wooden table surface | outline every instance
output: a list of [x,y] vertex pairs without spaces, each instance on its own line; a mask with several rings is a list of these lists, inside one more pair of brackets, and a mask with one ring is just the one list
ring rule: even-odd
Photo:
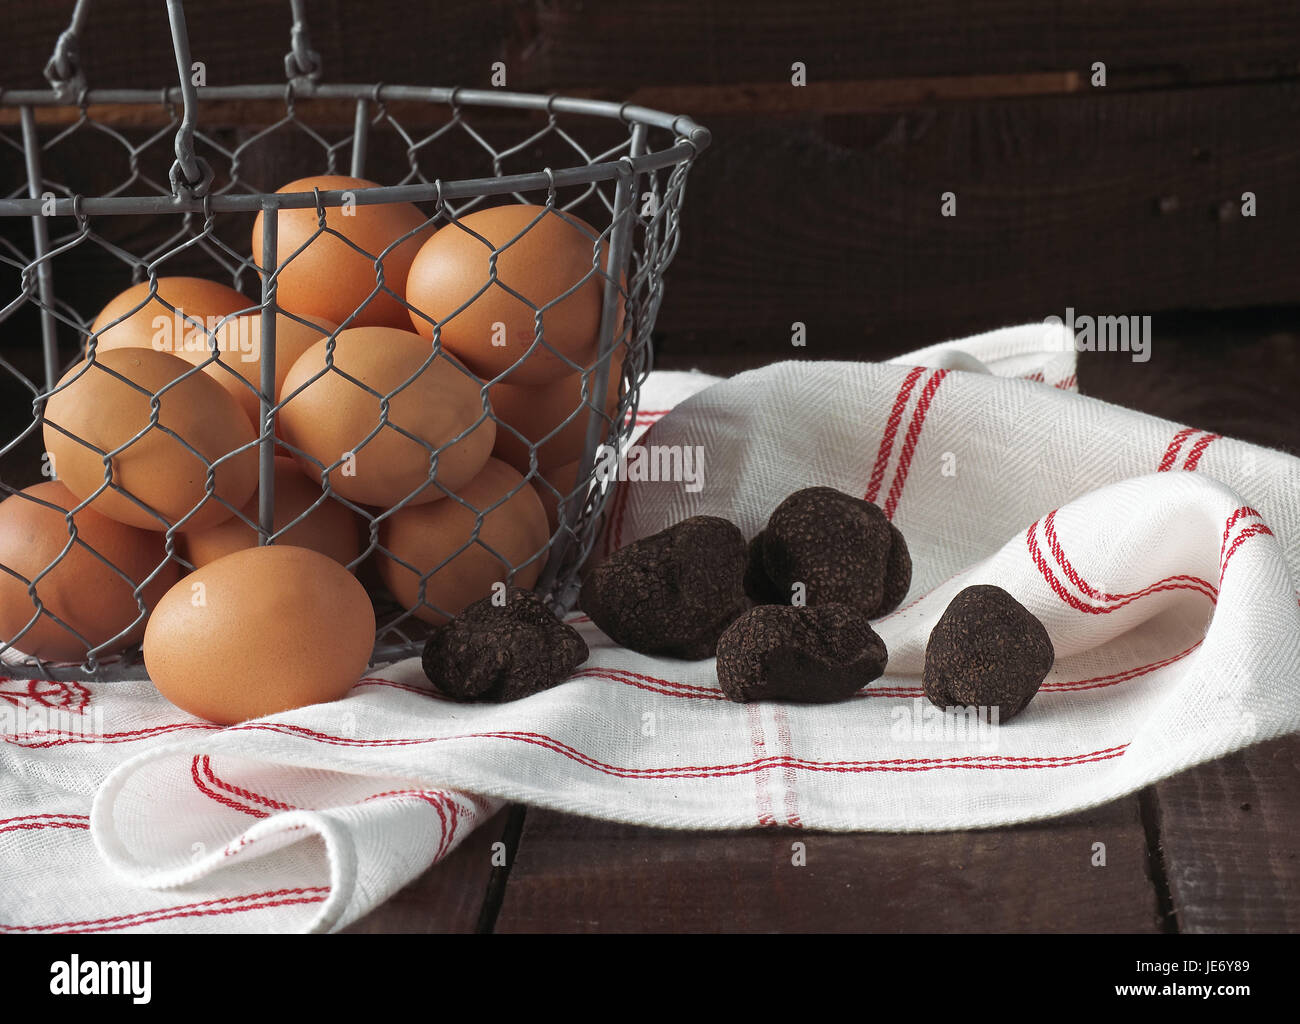
[[[455,852],[348,930],[358,932],[882,931],[887,932],[1294,932],[1300,929],[1300,745],[1299,735],[1271,741],[1194,769],[1086,813],[1018,827],[934,834],[833,834],[784,828],[720,833],[662,831],[580,818],[535,808],[508,807],[465,840]],[[1084,392],[1198,427],[1300,453],[1300,421],[1293,404],[1300,373],[1296,316],[1249,318],[1240,314],[1157,318],[1151,362],[1138,367],[1115,355],[1081,355],[1080,384]],[[727,374],[782,357],[772,353],[699,357],[673,352],[671,342],[663,346],[659,365]],[[805,843],[806,867],[791,867],[791,843]],[[1093,843],[1105,843],[1106,866],[1092,867]],[[507,866],[493,867],[493,844],[505,843]]]

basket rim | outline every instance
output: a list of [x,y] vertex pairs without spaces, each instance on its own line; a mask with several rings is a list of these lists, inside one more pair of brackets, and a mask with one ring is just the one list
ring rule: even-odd
[[[491,196],[590,184],[658,170],[692,160],[710,144],[711,133],[687,115],[677,115],[634,104],[550,94],[444,87],[331,83],[305,89],[282,85],[244,85],[204,87],[201,101],[284,99],[288,105],[299,99],[318,99],[423,102],[434,104],[532,110],[620,120],[629,125],[665,129],[679,136],[675,145],[656,152],[577,166],[504,176],[313,193],[253,193],[182,198],[169,195],[57,198],[53,204],[53,216],[91,216],[205,212],[217,213],[341,206],[346,200],[361,205]],[[51,90],[0,90],[0,107],[85,107],[96,104],[175,106],[183,101],[179,85],[160,89],[88,89],[72,104]],[[40,198],[0,199],[0,217],[50,215],[50,203]]]

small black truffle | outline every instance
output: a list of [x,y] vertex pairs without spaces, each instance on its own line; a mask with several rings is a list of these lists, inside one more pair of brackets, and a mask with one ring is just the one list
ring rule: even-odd
[[891,538],[891,544],[886,564],[882,587],[882,597],[880,605],[873,617],[886,615],[898,608],[906,596],[911,584],[912,572],[912,562],[906,542],[900,530],[891,522],[889,526]]
[[810,607],[783,605],[759,605],[736,620],[718,640],[717,671],[723,693],[732,701],[784,700],[811,703],[843,701],[883,673],[888,657],[884,642],[871,627],[866,616],[856,607],[834,603]]
[[889,522],[876,505],[829,487],[811,487],[791,494],[774,510],[762,535],[762,565],[775,591],[788,596],[797,582],[805,586],[805,605],[812,606],[833,603],[850,604],[869,616],[876,615],[884,598],[885,580],[893,542]]
[[743,589],[747,547],[739,529],[726,519],[696,515],[658,533],[621,548],[589,573],[580,592],[579,606],[613,641],[640,653],[698,659],[713,657],[718,637],[750,604]]
[[438,628],[427,640],[421,657],[425,674],[441,693],[458,701],[479,700],[512,701],[549,689],[565,681],[589,655],[587,644],[573,628],[560,621],[535,593],[521,588],[509,588],[503,604],[494,604],[492,595],[470,604],[454,619]]
[[958,706],[987,708],[998,707],[999,722],[1005,722],[1021,712],[1037,692],[1054,662],[1054,650],[1044,625],[1008,592],[993,585],[977,585],[965,589],[955,596],[930,634],[925,655],[923,682],[925,695],[938,707]]

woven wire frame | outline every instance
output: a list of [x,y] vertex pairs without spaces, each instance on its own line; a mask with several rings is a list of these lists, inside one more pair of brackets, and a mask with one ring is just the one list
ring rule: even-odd
[[[17,184],[0,199],[0,330],[6,334],[24,311],[40,319],[45,366],[35,366],[36,349],[0,337],[0,407],[30,406],[31,414],[0,444],[0,499],[49,476],[43,454],[31,446],[47,427],[88,448],[105,466],[101,487],[63,513],[69,539],[56,558],[30,578],[0,562],[0,587],[25,589],[32,616],[13,636],[0,636],[0,657],[37,676],[128,674],[139,653],[132,644],[149,612],[145,590],[165,576],[170,562],[189,572],[181,541],[185,524],[208,501],[217,502],[272,544],[326,502],[341,502],[361,520],[364,540],[353,570],[372,557],[389,559],[418,576],[421,611],[446,619],[456,611],[427,600],[427,583],[456,557],[477,545],[500,563],[500,582],[511,585],[522,572],[560,613],[573,606],[581,567],[592,549],[612,484],[592,469],[597,445],[622,446],[633,429],[640,387],[651,366],[650,336],[663,294],[663,274],[677,250],[687,176],[703,130],[660,114],[655,125],[622,114],[612,125],[622,136],[585,149],[578,140],[593,118],[559,112],[560,103],[544,100],[522,138],[509,145],[492,144],[494,109],[462,103],[454,90],[445,99],[446,116],[429,131],[413,132],[376,87],[330,87],[357,99],[353,131],[332,137],[329,126],[312,123],[292,89],[269,87],[261,93],[282,98],[284,115],[257,129],[195,132],[195,151],[212,175],[207,196],[133,216],[164,237],[142,242],[116,228],[130,219],[92,211],[74,183],[46,175],[51,155],[89,133],[119,150],[126,163],[122,182],[99,197],[173,196],[165,175],[152,171],[179,123],[180,113],[168,92],[151,105],[157,128],[120,128],[99,119],[84,95],[69,124],[53,132],[36,129],[32,103],[21,104],[21,136],[0,122],[0,173]],[[569,290],[537,305],[497,275],[496,260],[525,233],[496,248],[475,234],[491,253],[483,290],[496,286],[529,306],[534,316],[533,352],[546,348],[581,378],[581,403],[545,437],[527,438],[493,414],[489,390],[513,372],[478,381],[483,416],[459,436],[435,447],[389,418],[392,399],[437,360],[444,359],[440,330],[473,300],[438,323],[419,310],[434,335],[424,367],[395,390],[382,394],[332,364],[335,341],[352,316],[330,333],[323,373],[276,402],[236,372],[222,348],[228,325],[238,315],[262,313],[264,352],[273,352],[275,315],[309,323],[274,302],[280,272],[325,233],[362,252],[327,223],[326,210],[346,201],[333,194],[314,194],[318,228],[311,238],[272,269],[261,254],[245,255],[248,213],[220,209],[223,197],[250,197],[243,210],[281,202],[264,190],[278,182],[250,181],[245,170],[257,147],[290,132],[316,152],[313,165],[279,173],[280,180],[315,174],[363,174],[367,151],[386,138],[405,155],[407,170],[395,186],[406,186],[427,220],[380,253],[363,253],[375,266],[375,287],[353,316],[382,293],[411,308],[384,280],[384,259],[402,242],[430,229],[474,232],[460,222],[468,213],[504,202],[527,203],[568,221],[592,243],[592,266]],[[352,448],[358,458],[381,431],[394,431],[425,447],[430,462],[427,483],[388,508],[367,507],[343,498],[329,482],[348,452],[328,466],[275,434],[278,413],[322,375],[338,374],[380,406],[373,429]],[[96,358],[99,337],[154,301],[204,340],[207,355],[155,394],[127,380]],[[159,421],[165,394],[202,372],[230,376],[260,399],[262,414],[253,442],[216,456],[206,455]],[[48,420],[44,412],[60,378],[80,362],[81,374],[107,373],[149,400],[148,424],[112,448],[101,448]],[[118,635],[96,642],[56,615],[41,599],[42,585],[75,546],[86,551],[131,589],[138,614]],[[117,484],[111,461],[152,431],[163,431],[205,466],[204,500],[172,522]],[[485,508],[474,507],[438,481],[438,457],[490,417],[529,448],[529,464],[521,482]],[[311,506],[286,524],[271,527],[267,504],[254,516],[216,494],[218,470],[256,451],[266,485],[273,454],[292,455],[320,471],[321,493]],[[164,554],[150,573],[136,579],[78,536],[77,515],[106,490],[120,494],[157,518]],[[434,565],[412,565],[383,545],[384,526],[430,484],[474,515],[474,528]],[[479,536],[486,518],[529,485],[554,502],[558,521],[546,544],[515,564]],[[600,352],[591,364],[573,363],[546,340],[546,312],[594,279],[605,293]],[[78,265],[87,251],[123,269],[118,289],[148,280],[149,294],[133,309],[92,334],[94,315],[59,276],[59,268]],[[178,274],[223,278],[245,293],[260,282],[261,297],[213,324],[189,317],[156,294],[158,278]],[[372,589],[377,611],[376,662],[416,652],[430,628],[413,610]],[[572,485],[540,467],[537,452],[566,428],[587,419],[587,445]],[[86,651],[81,665],[23,656],[23,639],[44,616],[69,632]],[[544,171],[544,187],[502,188],[518,180],[510,162],[524,162],[546,146],[575,168],[612,168],[610,173],[575,184],[565,172]],[[446,146],[476,152],[487,173],[468,182],[445,183],[431,172]],[[621,361],[614,412],[607,409],[605,377]],[[30,252],[14,227],[18,216],[31,219]],[[27,494],[14,499],[57,508]]]

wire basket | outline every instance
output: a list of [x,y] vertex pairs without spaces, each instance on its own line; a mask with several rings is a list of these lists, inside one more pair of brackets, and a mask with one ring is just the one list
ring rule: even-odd
[[[48,563],[11,567],[0,557],[0,604],[27,597],[22,628],[0,627],[0,657],[27,675],[48,678],[129,674],[139,659],[137,642],[156,583],[193,567],[183,542],[189,514],[167,518],[115,479],[115,460],[155,429],[168,385],[150,393],[151,421],[120,447],[109,451],[47,419],[46,407],[71,369],[93,372],[103,334],[154,301],[204,339],[204,350],[184,375],[234,373],[221,333],[236,314],[256,316],[261,330],[259,378],[246,383],[257,415],[253,442],[212,459],[171,433],[205,468],[203,502],[218,502],[256,531],[258,544],[275,543],[323,503],[342,502],[360,521],[359,555],[347,564],[370,586],[377,613],[376,662],[418,651],[432,619],[455,613],[429,600],[427,584],[460,553],[477,544],[500,562],[500,583],[529,581],[559,613],[571,607],[613,483],[595,470],[601,445],[621,446],[633,429],[640,385],[651,366],[650,337],[663,292],[663,273],[676,252],[687,173],[710,134],[691,120],[628,104],[492,90],[322,83],[299,0],[292,2],[293,25],[284,85],[196,86],[182,3],[166,2],[180,84],[160,91],[88,89],[76,59],[89,5],[81,0],[46,69],[50,90],[0,91],[0,181],[10,181],[0,202],[0,499],[37,505],[65,520],[68,540]],[[592,269],[562,295],[531,301],[498,276],[497,261],[526,231],[501,244],[474,235],[490,252],[483,290],[499,287],[527,304],[534,318],[532,346],[510,369],[475,379],[486,419],[526,453],[521,482],[486,508],[471,506],[439,481],[438,460],[459,438],[434,445],[389,420],[390,401],[414,379],[376,397],[381,414],[354,454],[386,430],[398,430],[422,444],[429,456],[428,484],[473,513],[475,525],[461,544],[435,565],[412,565],[383,545],[386,526],[416,495],[376,508],[338,494],[339,464],[318,464],[321,494],[313,506],[282,525],[275,524],[276,453],[313,458],[280,436],[280,413],[307,388],[276,396],[276,323],[305,322],[276,301],[283,270],[330,227],[326,212],[342,206],[416,203],[425,221],[381,252],[368,252],[376,278],[370,294],[327,335],[325,373],[331,373],[338,335],[380,297],[413,308],[385,279],[385,261],[402,241],[421,232],[459,230],[466,215],[499,204],[526,203],[583,231],[592,246]],[[580,398],[572,412],[544,436],[526,437],[494,412],[491,389],[544,350],[567,360]],[[111,491],[154,515],[163,553],[150,572],[131,573],[86,541],[86,507]],[[129,587],[137,615],[112,636],[87,636],[48,596],[67,584],[65,558]],[[487,516],[524,487],[534,487],[553,507],[549,539],[526,559],[508,559],[479,536]],[[94,453],[104,466],[104,484],[67,507],[19,491],[54,475],[41,440],[48,427]],[[547,312],[593,279],[601,289],[595,358],[576,365],[546,340]],[[213,324],[193,319],[158,295],[159,279],[179,274],[221,278],[250,296],[247,307]],[[405,175],[393,185],[287,194],[268,190],[303,176],[344,173],[360,179],[377,153],[406,163]],[[215,491],[224,463],[257,452],[255,511],[236,508]],[[420,577],[416,605],[396,603],[366,569],[371,558],[390,558]],[[309,242],[281,260],[276,246],[284,211],[315,209],[318,227]],[[539,461],[539,450],[577,424],[582,454],[564,480]],[[92,331],[103,298],[88,283],[106,282],[112,293],[149,281],[140,304]],[[112,160],[123,161],[121,184],[86,196],[75,179],[89,165],[98,173]],[[77,656],[31,654],[38,633],[55,628]],[[432,333],[431,360],[444,357],[441,333],[465,305],[440,320],[418,310]],[[247,254],[251,218],[261,214],[263,251]],[[200,101],[218,110],[213,126],[199,128]]]

